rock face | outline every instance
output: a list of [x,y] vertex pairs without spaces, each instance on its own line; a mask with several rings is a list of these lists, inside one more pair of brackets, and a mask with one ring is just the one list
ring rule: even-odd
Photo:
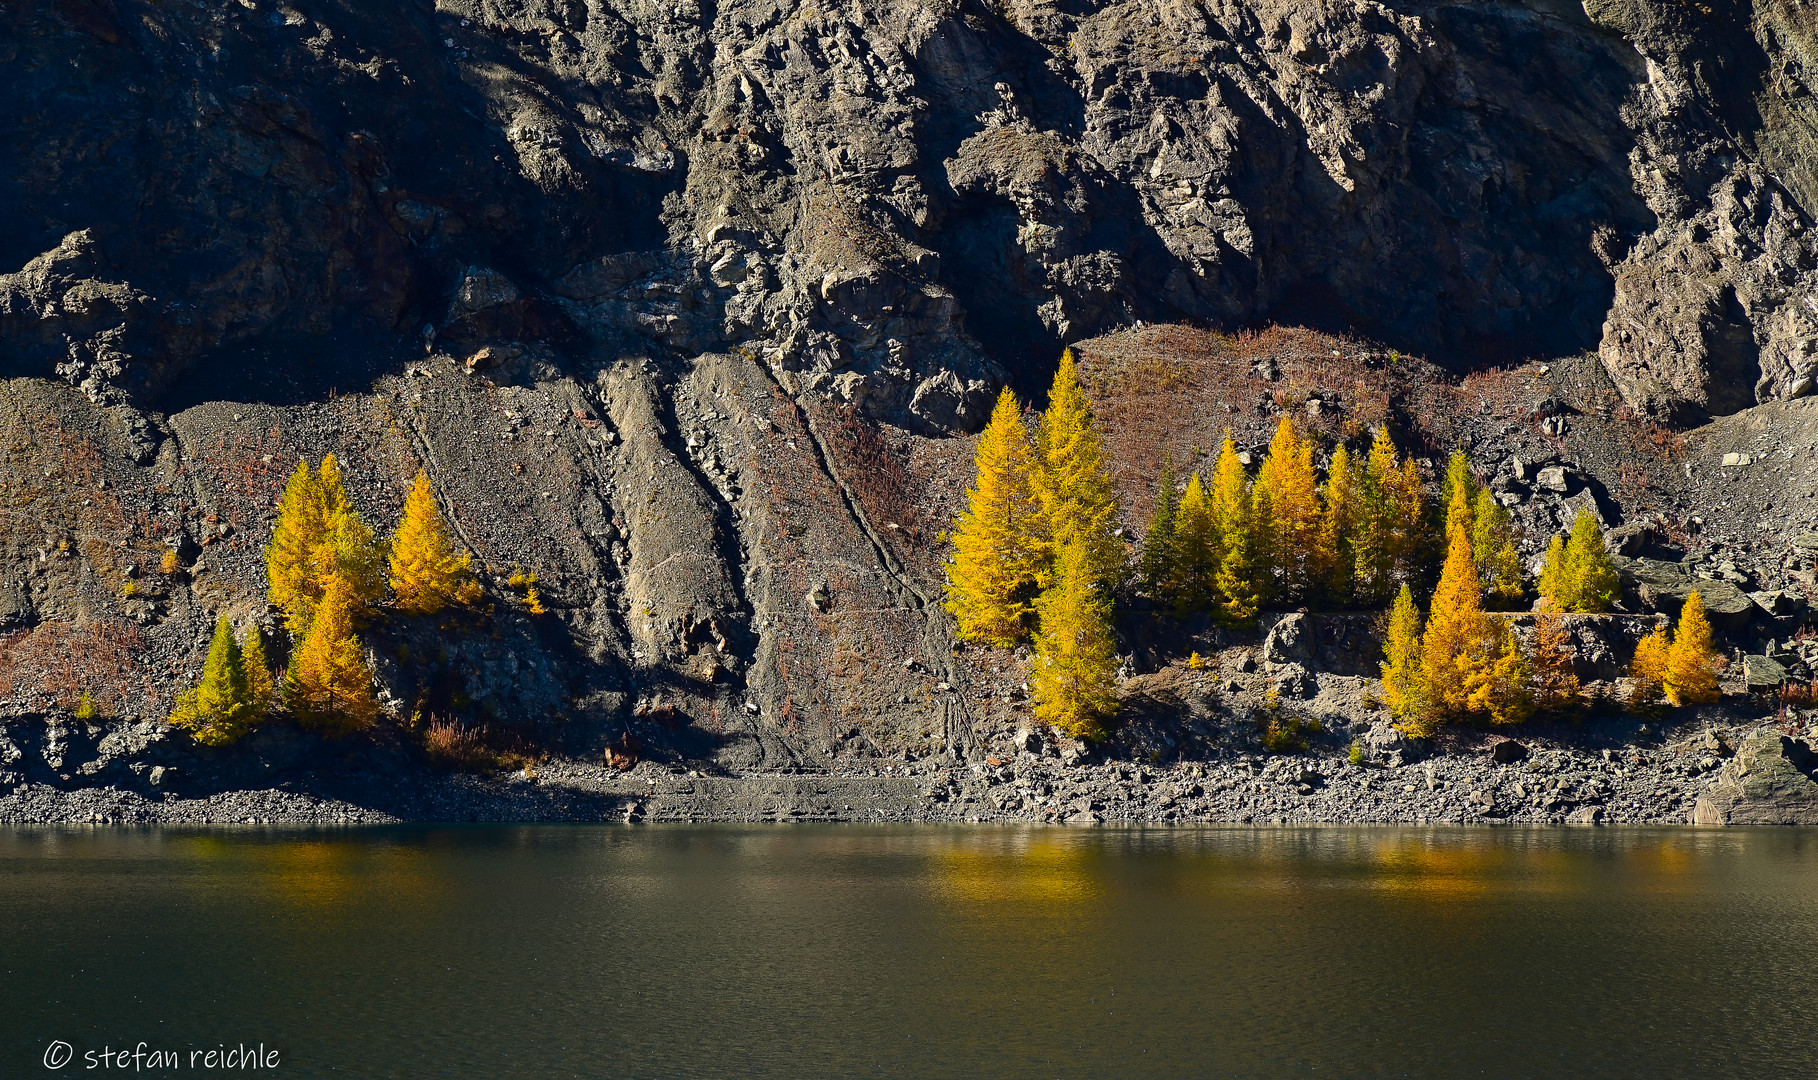
[[1692,818],[1693,824],[1710,825],[1784,824],[1818,825],[1818,780],[1813,779],[1814,757],[1807,743],[1765,729],[1743,739],[1729,763],[1725,765],[1716,784],[1696,802]]
[[458,357],[544,354],[571,368],[629,351],[684,356],[737,347],[796,388],[826,388],[878,415],[936,430],[976,429],[1002,376],[1035,383],[1057,346],[1133,320],[1312,320],[1361,327],[1401,346],[1470,359],[1483,349],[1566,352],[1594,345],[1632,403],[1687,416],[1810,391],[1818,333],[1807,209],[1818,195],[1809,86],[1818,57],[1803,9],[1780,0],[1707,6],[1635,0],[1349,4],[1247,0],[1211,6],[1104,4],[649,4],[636,0],[440,0],[436,3],[185,6],[126,0],[9,5],[0,18],[0,88],[21,107],[0,137],[0,268],[0,371],[64,376],[91,394],[162,406],[213,396],[307,395],[359,383],[436,341]]

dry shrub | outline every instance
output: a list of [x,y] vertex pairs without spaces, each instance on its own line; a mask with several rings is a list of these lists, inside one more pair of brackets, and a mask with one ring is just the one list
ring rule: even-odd
[[909,474],[906,449],[891,445],[881,425],[866,420],[855,406],[847,405],[833,410],[833,422],[827,426],[827,449],[840,476],[874,528],[882,530],[894,524],[909,544],[920,545],[923,535],[920,507],[924,487]]
[[118,713],[130,712],[129,704],[150,702],[161,705],[160,694],[136,661],[146,648],[143,635],[137,625],[120,619],[102,618],[79,622],[55,621],[0,637],[0,686],[16,703],[29,707],[76,707],[85,694],[102,707]]

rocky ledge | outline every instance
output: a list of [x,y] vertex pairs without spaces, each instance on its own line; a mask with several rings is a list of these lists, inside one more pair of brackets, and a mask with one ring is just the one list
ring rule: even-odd
[[493,777],[445,771],[399,760],[349,767],[349,756],[330,745],[293,737],[290,761],[253,760],[253,769],[277,769],[264,785],[236,786],[197,757],[184,767],[114,759],[86,773],[112,781],[73,787],[70,781],[25,780],[0,799],[0,824],[375,824],[411,821],[844,822],[1052,823],[1072,825],[1362,823],[1405,824],[1818,824],[1818,792],[1811,732],[1789,725],[1716,723],[1702,716],[1666,729],[1619,720],[1531,728],[1520,740],[1469,733],[1425,755],[1380,723],[1344,754],[1233,754],[1216,759],[1158,766],[1084,759],[1080,747],[1027,735],[1015,755],[965,763],[948,755],[845,771],[720,775],[647,760],[627,769],[557,758]]

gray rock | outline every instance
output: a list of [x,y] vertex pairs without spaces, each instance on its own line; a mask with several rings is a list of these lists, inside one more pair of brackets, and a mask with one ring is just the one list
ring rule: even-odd
[[1537,470],[1533,484],[1539,489],[1562,494],[1568,494],[1576,488],[1576,476],[1563,466],[1555,465]]
[[1696,802],[1691,822],[1702,825],[1785,824],[1818,825],[1818,783],[1812,778],[1813,754],[1808,744],[1770,729],[1761,729],[1741,740],[1734,757],[1725,764],[1715,785]]
[[1799,606],[1795,598],[1780,590],[1768,590],[1748,593],[1750,598],[1764,615],[1777,617],[1795,614]]
[[1699,592],[1713,625],[1732,630],[1746,626],[1758,609],[1749,595],[1731,583],[1707,577],[1694,577],[1684,565],[1648,558],[1615,560],[1627,594],[1633,597],[1639,609],[1677,616],[1687,596],[1694,590]]
[[1567,814],[1564,822],[1569,825],[1586,826],[1602,825],[1605,814],[1603,807],[1597,805],[1581,806]]
[[1749,654],[1744,656],[1743,663],[1746,686],[1751,690],[1765,690],[1777,688],[1786,682],[1788,677],[1787,668],[1775,659],[1762,655]]
[[1307,659],[1311,642],[1307,616],[1301,613],[1290,613],[1277,620],[1265,637],[1262,648],[1262,655],[1265,662],[1279,664],[1303,662]]

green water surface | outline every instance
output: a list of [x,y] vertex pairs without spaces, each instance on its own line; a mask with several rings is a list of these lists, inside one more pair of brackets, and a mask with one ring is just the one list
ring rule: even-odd
[[[128,1046],[176,1052],[182,1068],[124,1067],[140,1076],[268,1075],[190,1066],[188,1051],[261,1045],[280,1056],[271,1077],[1208,1077],[1784,1078],[1818,1076],[1818,830],[1231,829],[1126,831],[994,828],[482,826],[306,832],[0,830],[0,1076],[122,1075],[84,1056]],[[53,1040],[69,1043],[72,1061],[53,1073],[42,1059]]]

